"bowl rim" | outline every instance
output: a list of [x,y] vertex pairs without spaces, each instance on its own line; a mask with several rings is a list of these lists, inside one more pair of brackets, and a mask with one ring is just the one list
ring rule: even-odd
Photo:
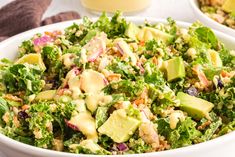
[[[221,145],[225,143],[230,141],[235,140],[235,131],[232,132],[227,134],[205,142],[188,146],[175,149],[168,150],[157,152],[144,153],[140,154],[117,155],[108,155],[106,156],[121,157],[140,157],[144,155],[144,156],[149,157],[154,155],[155,156],[160,156],[167,155],[172,156],[176,154],[179,155],[185,153],[191,153],[196,152],[199,150],[204,150],[210,147]],[[18,151],[22,152],[29,155],[41,155],[43,154],[47,156],[68,157],[77,157],[78,155],[82,157],[94,156],[97,157],[103,157],[107,155],[79,154],[70,153],[66,152],[60,152],[52,150],[46,149],[41,148],[23,143],[10,138],[0,133],[0,143],[1,143],[5,146],[15,150]],[[74,23],[78,24],[82,22],[82,19],[78,19],[80,20],[75,20],[57,23],[33,29],[19,34],[9,38],[1,42],[0,43],[0,49],[1,49],[8,45],[13,41],[19,39],[17,38],[22,38],[21,41],[24,40],[22,36],[26,35],[32,37],[35,33],[51,30],[63,30]],[[125,17],[126,21],[131,21],[135,23],[142,23],[146,20],[151,23],[166,23],[166,19],[162,19],[150,17]],[[214,30],[213,30],[218,37],[229,39],[235,43],[235,38],[224,33]],[[177,25],[178,25],[183,28],[186,28],[192,24],[190,23],[185,22],[181,21],[176,21]],[[96,20],[98,18],[91,18],[92,20]],[[1,58],[1,54],[0,52],[0,56]]]
[[225,25],[219,23],[209,17],[203,13],[200,9],[198,4],[198,0],[189,0],[189,4],[190,2],[191,7],[196,13],[209,22],[214,25],[216,25],[216,27],[220,27],[220,29],[225,29],[227,31],[232,31],[230,32],[235,33],[235,30]]

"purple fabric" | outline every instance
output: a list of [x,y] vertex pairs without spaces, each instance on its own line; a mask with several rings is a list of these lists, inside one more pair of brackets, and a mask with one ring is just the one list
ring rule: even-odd
[[0,8],[0,42],[12,36],[34,28],[49,24],[55,23],[63,21],[71,20],[80,18],[80,15],[76,12],[73,11],[63,12],[53,16],[49,17],[42,21],[42,17],[45,11],[46,11],[52,0],[16,0]]

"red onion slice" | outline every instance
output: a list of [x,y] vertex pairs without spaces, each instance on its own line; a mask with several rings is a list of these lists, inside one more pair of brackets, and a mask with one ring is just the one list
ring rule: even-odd
[[45,36],[40,37],[33,40],[34,45],[37,46],[43,46],[47,44],[47,43],[52,41],[52,38],[48,36],[45,35]]
[[76,131],[80,131],[78,127],[75,125],[71,123],[66,119],[64,119],[67,126],[72,129]]
[[127,145],[124,143],[119,143],[115,146],[117,147],[119,151],[127,151],[129,149]]

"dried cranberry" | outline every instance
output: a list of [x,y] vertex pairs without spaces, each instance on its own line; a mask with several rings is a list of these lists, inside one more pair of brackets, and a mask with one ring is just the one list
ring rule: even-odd
[[218,84],[217,84],[219,88],[223,88],[224,87],[223,83],[221,79],[218,79]]
[[18,112],[18,117],[21,119],[25,119],[29,118],[29,116],[25,111],[22,111]]
[[184,91],[186,92],[186,93],[192,96],[197,96],[198,94],[198,92],[196,88],[191,86],[192,87],[190,87]]

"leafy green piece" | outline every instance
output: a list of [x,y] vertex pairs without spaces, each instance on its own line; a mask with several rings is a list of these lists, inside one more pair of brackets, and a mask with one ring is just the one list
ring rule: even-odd
[[141,116],[140,111],[136,108],[132,106],[134,105],[129,105],[127,109],[126,107],[126,110],[127,116],[135,118],[141,120]]
[[196,29],[195,32],[199,40],[206,43],[211,44],[212,47],[215,48],[217,47],[218,43],[217,37],[216,37],[214,33],[210,28],[206,27],[200,27]]
[[72,46],[68,48],[63,51],[63,54],[70,53],[74,54],[79,55],[81,50],[81,46],[77,45],[76,46]]
[[107,112],[109,108],[107,107],[98,107],[96,113],[95,118],[96,124],[96,128],[99,128],[108,118],[108,113]]
[[174,20],[170,17],[168,17],[167,20],[168,24],[170,27],[169,33],[174,36],[176,36],[177,30],[177,25],[175,20]]
[[203,69],[203,71],[208,79],[211,80],[213,80],[213,78],[215,75],[219,75],[222,70],[222,68],[219,68],[210,67]]
[[160,88],[165,85],[166,82],[163,76],[163,73],[157,68],[155,64],[154,64],[150,61],[146,62],[144,65],[144,69],[146,69],[144,75],[144,81],[148,84],[154,84],[154,85],[159,87]]
[[38,66],[32,66],[20,64],[16,64],[11,66],[4,72],[3,79],[5,85],[8,92],[13,93],[11,92],[25,91],[27,96],[28,95],[29,95],[37,93],[43,88],[43,84],[41,80],[42,74],[42,72]]
[[222,92],[217,90],[216,91],[208,92],[204,92],[199,94],[200,97],[215,104],[214,110],[213,111],[217,114],[221,116],[225,117],[230,121],[234,120],[235,118],[235,107],[234,103],[235,93],[235,88],[234,86],[235,82],[235,78],[232,78],[230,84],[226,85],[225,86],[223,90],[223,95],[218,93],[221,92],[222,94]]
[[68,71],[64,65],[63,67],[62,61],[58,58],[60,58],[62,52],[61,51],[58,46],[52,45],[54,46],[47,46],[43,47],[42,52],[42,54],[43,60],[45,64],[47,69],[45,73],[47,74],[46,82],[47,81],[57,80],[56,84],[53,84],[53,87],[56,88],[61,84],[62,80],[65,76],[66,72]]
[[71,147],[70,148],[70,152],[73,152],[79,154],[90,154],[105,155],[110,155],[111,153],[103,148],[93,141],[91,140],[86,140],[82,141],[78,144],[74,145]]
[[145,47],[146,53],[143,55],[147,58],[149,58],[155,56],[163,56],[164,59],[168,59],[169,57],[166,50],[166,44],[162,42],[158,41],[154,39],[152,40],[148,40],[150,41],[145,42]]
[[65,141],[64,142],[64,146],[68,147],[73,144],[78,144],[83,140],[84,136],[84,134],[83,136],[81,132],[76,132],[76,133],[72,135],[72,137]]
[[113,143],[114,143],[112,139],[106,135],[102,134],[104,135],[99,136],[98,139],[98,144],[100,144],[103,148],[108,150],[109,149],[112,147]]
[[30,118],[26,119],[29,124],[29,128],[34,134],[35,141],[34,145],[38,147],[45,148],[50,148],[52,147],[53,133],[53,127],[52,122],[54,121],[50,108],[50,103],[46,102],[40,102],[36,104],[32,104],[29,110],[29,114]]
[[19,47],[19,58],[26,54],[31,53],[36,53],[36,51],[34,49],[34,45],[32,41],[33,40],[26,40],[24,41],[23,41],[21,45]]
[[203,142],[207,141],[211,139],[215,132],[222,124],[222,120],[220,119],[216,120],[214,123],[213,121],[211,125],[210,123],[208,130],[207,128],[206,130],[200,138],[200,141]]
[[218,135],[221,136],[230,132],[234,131],[235,129],[235,120],[233,120],[233,121],[223,126],[221,130],[219,131]]
[[114,73],[121,74],[121,78],[126,79],[135,80],[139,73],[139,69],[138,71],[137,67],[131,65],[127,62],[121,61],[119,59],[115,59],[112,64],[111,64],[106,68],[113,71]]
[[46,65],[48,69],[50,65],[51,67],[51,63],[52,65],[56,64],[53,62],[56,62],[60,56],[60,53],[57,47],[55,46],[46,46],[44,47],[43,47],[42,51],[42,55],[45,65],[46,63]]
[[120,80],[122,81],[114,82],[112,83],[107,86],[103,89],[105,93],[110,94],[123,94],[127,97],[131,97],[131,98],[140,94],[144,86],[144,82],[142,80],[138,80],[134,82],[129,80]]
[[95,36],[97,35],[95,34],[99,33],[95,30],[92,30],[88,31],[88,33],[86,35],[80,42],[81,45],[84,45],[89,41]]
[[8,110],[9,112],[9,108],[6,100],[1,97],[0,98],[0,124],[4,123],[3,122],[2,117]]
[[125,19],[123,18],[121,18],[121,12],[116,12],[113,16],[111,20],[111,22],[105,13],[103,13],[97,21],[98,22],[94,23],[93,28],[98,28],[98,30],[103,31],[107,34],[109,38],[112,37],[117,37],[124,36],[127,27],[127,23]]
[[162,119],[157,120],[158,128],[157,128],[160,134],[166,137],[169,141],[171,145],[171,148],[177,148],[187,146],[192,144],[194,140],[201,136],[201,132],[196,129],[196,125],[198,124],[189,117],[186,118],[186,119],[178,124],[176,129],[172,130],[169,125],[169,119],[165,118],[160,118]]
[[152,149],[151,146],[146,143],[140,138],[138,139],[130,138],[129,143],[128,145],[131,150],[135,152],[133,153],[142,153],[150,151]]
[[233,55],[229,52],[231,51],[229,50],[226,48],[225,48],[224,44],[221,44],[221,49],[219,50],[219,54],[224,66],[229,66],[227,67],[235,68],[235,55]]
[[124,101],[129,99],[124,95],[126,94],[121,94],[123,93],[119,94],[112,94],[112,103],[111,101],[108,105],[107,103],[107,107],[109,107],[121,101]]

